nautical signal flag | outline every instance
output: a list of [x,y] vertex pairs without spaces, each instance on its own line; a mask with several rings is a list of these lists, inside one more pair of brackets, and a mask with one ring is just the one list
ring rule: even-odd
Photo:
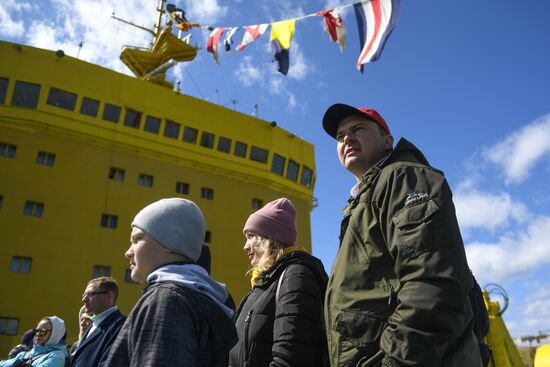
[[271,25],[270,43],[273,51],[273,58],[278,64],[278,71],[286,75],[289,69],[289,53],[291,41],[295,30],[295,23],[304,19],[317,16],[323,16],[323,28],[333,42],[338,44],[342,53],[347,45],[346,39],[347,33],[341,14],[343,9],[354,6],[359,33],[360,47],[361,51],[356,65],[358,70],[362,72],[364,64],[378,60],[388,39],[396,24],[398,19],[401,0],[362,0],[355,3],[302,16],[287,20],[242,27],[204,27],[211,31],[208,41],[207,50],[212,53],[215,61],[219,63],[217,50],[218,44],[225,29],[229,29],[223,43],[226,52],[230,52],[233,42],[233,38],[237,31],[244,29],[243,41],[235,47],[239,51],[243,51],[246,46],[260,37],[267,29]]
[[324,20],[323,24],[325,32],[328,34],[331,41],[338,44],[341,52],[343,52],[347,45],[346,38],[346,30],[342,19],[340,13],[338,9],[330,9],[317,13],[318,16],[323,16]]
[[245,33],[241,42],[236,48],[238,51],[242,51],[247,45],[255,40],[261,36],[266,30],[269,25],[270,24],[261,24],[259,25],[247,26],[243,29],[245,29]]
[[218,53],[218,44],[221,37],[224,32],[225,28],[222,27],[218,28],[210,29],[211,33],[208,39],[207,44],[207,51],[211,53],[216,63],[219,64]]
[[224,47],[226,52],[230,52],[231,48],[231,46],[233,43],[233,37],[239,29],[239,27],[232,27],[228,32],[223,42],[224,43]]
[[371,1],[356,3],[354,6],[358,27],[361,48],[361,52],[357,63],[357,67],[359,71],[363,72],[363,65],[371,61],[375,61],[380,57],[386,41],[394,28],[399,14],[400,0],[369,0]]
[[278,71],[285,75],[288,73],[289,67],[289,51],[291,42],[295,29],[295,25],[296,19],[292,19],[290,20],[282,21],[272,24],[271,27],[270,41],[272,47],[274,60],[278,61]]

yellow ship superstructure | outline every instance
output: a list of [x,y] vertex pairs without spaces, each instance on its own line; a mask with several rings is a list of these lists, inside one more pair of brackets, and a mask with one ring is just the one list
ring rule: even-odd
[[124,75],[56,52],[0,41],[0,354],[5,355],[10,348],[19,343],[20,336],[44,315],[57,315],[65,319],[70,343],[78,334],[77,314],[81,304],[80,298],[87,282],[94,277],[108,275],[116,278],[120,287],[119,308],[127,314],[141,293],[142,287],[130,281],[128,261],[123,257],[129,243],[130,223],[136,212],[147,204],[164,197],[179,197],[191,199],[199,205],[205,216],[207,233],[205,241],[212,253],[212,277],[227,284],[237,303],[250,286],[246,274],[248,262],[242,251],[244,241],[242,227],[248,215],[268,201],[283,196],[290,198],[296,206],[300,245],[311,251],[310,213],[312,209],[315,170],[313,146],[276,125],[172,90],[163,86]]

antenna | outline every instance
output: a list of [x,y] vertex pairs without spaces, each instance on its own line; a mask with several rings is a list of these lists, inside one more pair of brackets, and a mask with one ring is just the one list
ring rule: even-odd
[[80,41],[79,45],[78,45],[79,47],[78,52],[76,57],[78,60],[80,52],[83,46],[83,41]]

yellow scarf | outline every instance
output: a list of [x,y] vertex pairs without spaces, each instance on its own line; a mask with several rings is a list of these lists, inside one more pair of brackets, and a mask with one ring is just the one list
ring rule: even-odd
[[[251,288],[253,288],[256,284],[262,274],[255,266],[252,270],[252,274],[250,282],[251,282]],[[303,249],[299,248],[296,246],[288,246],[283,248],[283,255],[296,251],[306,251]]]

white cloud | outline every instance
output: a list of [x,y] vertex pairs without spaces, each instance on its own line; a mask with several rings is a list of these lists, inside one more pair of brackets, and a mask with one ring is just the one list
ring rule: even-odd
[[184,10],[186,11],[186,15],[187,19],[191,22],[206,23],[212,24],[217,22],[227,14],[229,9],[227,6],[222,6],[218,0],[187,0],[185,4]]
[[466,246],[466,251],[469,264],[473,271],[480,280],[481,283],[489,281],[496,281],[509,278],[515,275],[532,271],[540,266],[550,264],[550,238],[547,233],[550,233],[550,217],[540,217],[529,222],[528,226],[521,231],[514,234],[502,235],[496,243],[487,243],[475,242],[471,243]]
[[5,0],[0,3],[0,35],[8,37],[22,37],[26,31],[25,26],[23,20],[19,20],[15,19],[15,15],[21,16],[23,12],[28,12],[32,7],[30,4],[22,2],[17,2],[14,0]]
[[[550,293],[549,284],[546,280],[545,282],[537,282],[537,284],[526,284],[525,286],[528,293],[523,299],[523,301],[515,307],[518,311],[517,314],[519,314],[513,322],[507,323],[510,333],[518,337],[523,336],[537,336],[541,332],[550,333]],[[518,340],[520,345],[525,346],[529,345],[529,341],[525,340],[524,341]],[[540,340],[541,344],[550,342],[550,338]],[[531,342],[535,344],[539,344],[535,341]]]
[[534,167],[537,162],[545,157],[550,157],[550,115],[546,115],[514,133],[501,142],[491,147],[487,148],[484,152],[486,160],[499,166],[504,170],[506,183],[521,183],[529,177],[530,172]]
[[263,82],[264,78],[261,68],[253,64],[253,59],[251,55],[246,55],[242,60],[238,68],[234,72],[234,74],[237,78],[245,87],[249,87],[257,83],[260,84]]
[[293,41],[291,45],[290,51],[290,62],[289,71],[287,75],[289,78],[301,81],[306,79],[308,75],[314,71],[314,67],[312,63],[308,60],[306,58],[302,51],[300,46],[297,42]]
[[500,227],[505,226],[512,219],[518,222],[524,221],[529,215],[528,210],[524,204],[514,201],[508,193],[495,194],[477,191],[478,190],[461,190],[455,196],[454,201],[458,220],[462,229],[477,228],[481,228],[493,231]]

